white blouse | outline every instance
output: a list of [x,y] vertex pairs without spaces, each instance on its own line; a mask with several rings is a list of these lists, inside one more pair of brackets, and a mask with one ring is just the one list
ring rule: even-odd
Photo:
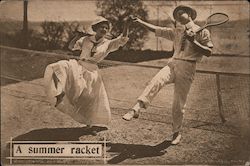
[[89,36],[83,37],[78,40],[74,46],[75,47],[71,50],[82,50],[80,57],[80,59],[91,60],[89,61],[99,62],[103,60],[110,52],[116,51],[120,47],[125,45],[129,39],[128,37],[124,37],[121,35],[116,38],[111,40],[110,40],[103,38],[99,39],[101,40],[96,41],[95,36]]

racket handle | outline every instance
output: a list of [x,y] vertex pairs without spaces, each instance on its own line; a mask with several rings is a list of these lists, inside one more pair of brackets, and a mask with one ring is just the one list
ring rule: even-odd
[[203,26],[201,27],[194,32],[197,33],[201,31],[206,28],[207,28],[207,26]]

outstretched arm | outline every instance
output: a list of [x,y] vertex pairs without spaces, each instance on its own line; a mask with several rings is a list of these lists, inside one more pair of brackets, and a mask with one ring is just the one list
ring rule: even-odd
[[165,38],[169,40],[174,40],[174,38],[175,34],[173,29],[172,28],[164,27],[157,26],[146,22],[138,18],[134,17],[135,18],[131,17],[133,18],[133,22],[134,22],[138,23],[142,25],[152,32],[154,32],[156,37],[161,37]]
[[107,50],[108,54],[110,52],[116,51],[115,50],[119,49],[119,47],[124,46],[127,42],[129,40],[128,36],[129,32],[129,26],[130,26],[132,22],[131,18],[129,18],[124,24],[123,31],[121,35],[116,38],[111,40],[109,43],[109,45]]
[[153,32],[156,32],[157,29],[161,29],[164,27],[157,26],[146,22],[138,18],[133,18],[134,20],[133,21],[142,25],[148,29],[149,30]]

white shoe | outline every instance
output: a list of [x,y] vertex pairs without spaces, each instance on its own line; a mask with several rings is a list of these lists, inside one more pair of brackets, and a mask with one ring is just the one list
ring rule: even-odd
[[129,121],[133,119],[134,118],[138,118],[139,116],[139,111],[136,111],[132,109],[126,113],[122,118],[125,120]]
[[177,132],[173,134],[173,138],[171,143],[172,145],[176,145],[180,143],[182,137],[180,133],[178,132]]

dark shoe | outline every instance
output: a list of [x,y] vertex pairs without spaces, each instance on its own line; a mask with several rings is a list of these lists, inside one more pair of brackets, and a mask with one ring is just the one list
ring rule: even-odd
[[96,136],[97,135],[97,131],[93,130],[91,130],[90,133],[92,136]]
[[173,134],[173,137],[171,143],[172,145],[176,145],[180,143],[182,137],[180,133],[178,132],[177,132]]
[[56,107],[62,102],[63,98],[65,95],[65,93],[63,92],[57,96],[56,97],[56,102],[55,107]]
[[96,136],[97,135],[97,131],[95,130],[93,126],[89,125],[87,125],[86,129],[87,127],[87,133],[89,133],[91,135]]
[[128,111],[122,118],[125,120],[129,121],[133,119],[134,118],[138,118],[139,116],[139,111],[136,111],[132,109]]

